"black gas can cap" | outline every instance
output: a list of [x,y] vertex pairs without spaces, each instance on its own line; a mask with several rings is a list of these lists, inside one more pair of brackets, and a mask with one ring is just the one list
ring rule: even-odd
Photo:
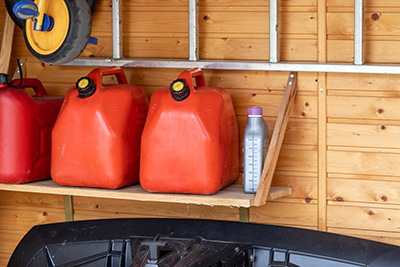
[[170,84],[171,97],[172,96],[174,100],[178,101],[182,101],[186,99],[189,95],[190,94],[190,90],[184,79],[178,79],[174,81]]
[[9,75],[4,73],[0,73],[0,84],[9,83],[10,81],[11,80]]
[[81,77],[76,83],[76,87],[79,93],[78,98],[85,98],[89,97],[94,94],[96,90],[96,86],[92,79],[91,79],[88,77]]

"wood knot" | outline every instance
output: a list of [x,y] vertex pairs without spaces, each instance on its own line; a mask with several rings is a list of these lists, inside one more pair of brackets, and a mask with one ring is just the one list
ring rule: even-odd
[[341,202],[345,201],[344,200],[343,198],[339,196],[340,197],[336,197],[336,201]]
[[372,20],[376,21],[380,19],[380,18],[379,14],[375,13],[374,12],[371,16]]
[[385,124],[384,126],[383,124],[381,127],[381,130],[385,130],[386,128]]
[[311,202],[313,198],[309,196],[308,195],[305,199],[306,204],[307,203],[310,203]]
[[381,114],[384,112],[384,109],[380,109],[382,108],[378,109],[378,113]]
[[305,114],[307,113],[303,112],[302,111],[301,116],[305,117],[307,115]]
[[381,198],[385,203],[387,201],[387,197],[386,196],[382,196]]
[[305,106],[308,107],[309,105],[308,101],[307,103],[306,101]]
[[370,210],[370,211],[367,212],[368,215],[371,216],[375,214],[374,212]]
[[209,16],[205,15],[203,18],[203,20],[209,20]]
[[48,214],[48,213],[44,211],[42,214],[44,215],[42,216],[47,216]]
[[253,93],[252,96],[254,97],[258,94],[255,93]]

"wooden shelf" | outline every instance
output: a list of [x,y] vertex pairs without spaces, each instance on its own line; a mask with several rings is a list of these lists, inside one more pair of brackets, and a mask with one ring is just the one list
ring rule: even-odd
[[[248,208],[254,205],[255,194],[244,194],[242,185],[231,185],[212,195],[200,195],[178,194],[151,193],[144,190],[139,184],[119,189],[106,189],[63,186],[56,184],[52,179],[24,184],[0,184],[0,190],[50,194],[65,195],[79,196],[103,198],[143,201],[162,202],[189,204],[194,204],[214,206],[220,206],[241,207]],[[285,196],[292,195],[292,187],[271,187],[268,196],[268,200],[273,200]]]
[[[275,125],[267,155],[264,161],[264,167],[260,179],[258,189],[256,194],[244,194],[242,185],[231,185],[212,195],[169,194],[159,193],[151,193],[144,190],[139,184],[119,189],[105,189],[61,186],[57,184],[52,180],[48,180],[24,184],[0,184],[0,190],[16,191],[23,192],[55,194],[67,196],[80,196],[102,198],[119,199],[141,201],[162,202],[205,205],[214,206],[224,206],[244,208],[248,208],[252,206],[262,206],[268,201],[287,196],[292,194],[292,187],[271,187],[271,185],[289,118],[297,90],[297,73],[292,72],[289,76],[285,91]],[[64,198],[68,207],[68,214],[73,215],[71,197],[68,201]],[[248,209],[247,213],[242,216],[245,220],[248,220]]]

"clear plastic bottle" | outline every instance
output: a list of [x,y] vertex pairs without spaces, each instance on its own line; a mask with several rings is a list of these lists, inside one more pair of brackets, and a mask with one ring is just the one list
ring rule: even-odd
[[265,157],[267,153],[269,144],[269,133],[267,124],[262,116],[262,107],[248,107],[248,116],[247,123],[245,128],[243,144],[244,160],[243,166],[244,168],[243,176],[244,190],[245,193],[256,193],[259,183],[263,167]]

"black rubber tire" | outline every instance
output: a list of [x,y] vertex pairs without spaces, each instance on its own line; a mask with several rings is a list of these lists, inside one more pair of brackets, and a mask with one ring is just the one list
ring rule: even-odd
[[16,3],[20,0],[4,0],[5,2],[6,8],[9,15],[14,22],[18,27],[22,29],[23,27],[24,21],[17,18],[14,14],[12,10],[15,3]]
[[26,36],[25,21],[23,24],[23,31],[25,43],[31,54],[44,63],[53,64],[64,64],[71,61],[80,55],[87,45],[91,32],[92,18],[90,8],[87,2],[82,0],[63,0],[68,8],[69,16],[69,28],[65,39],[61,46],[54,52],[48,55],[44,55],[36,52],[31,46]]
[[[12,10],[15,3],[16,3],[20,0],[4,0],[5,2],[6,8],[8,13],[16,25],[21,29],[23,29],[24,21],[17,18],[14,14]],[[97,2],[97,0],[86,0],[90,8],[91,12],[92,16],[93,15]]]
[[86,0],[88,4],[91,11],[92,16],[93,14],[94,13],[97,2],[97,0]]

